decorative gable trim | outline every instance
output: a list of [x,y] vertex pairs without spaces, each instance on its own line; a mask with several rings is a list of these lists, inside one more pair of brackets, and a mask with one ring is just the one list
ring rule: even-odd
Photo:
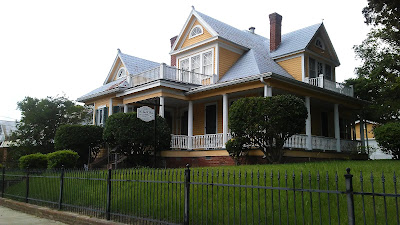
[[[312,38],[310,40],[306,47],[306,49],[308,49],[310,45],[314,45],[316,38],[317,33],[321,31],[323,34],[323,41],[325,46],[325,50],[327,50],[327,45],[329,46],[328,49],[330,49],[329,54],[335,59],[332,61],[335,66],[339,66],[340,64],[340,62],[337,55],[332,43],[327,32],[323,23],[321,25],[314,34]],[[309,51],[305,50],[307,51],[305,52],[311,52]]]
[[[110,82],[114,79],[114,78],[116,74],[112,74],[113,69],[116,67],[120,67],[121,63],[124,64],[125,69],[126,67],[124,63],[123,63],[122,59],[119,55],[118,53],[112,65],[112,67],[111,67],[106,79],[103,84],[104,85]],[[109,79],[113,79],[110,81],[109,80]],[[119,58],[119,63],[118,61]],[[128,72],[129,74],[129,71]]]
[[[186,21],[174,44],[171,49],[171,53],[175,50],[178,44],[181,40],[181,39],[186,37],[187,36],[190,31],[190,29],[185,35],[184,33],[185,29],[189,26],[188,25],[192,26],[193,20],[190,24],[190,21],[193,15],[196,18],[203,27],[205,29],[213,36],[217,36],[218,35],[201,17],[195,10],[194,8],[193,8]],[[184,35],[185,37],[183,37]]]

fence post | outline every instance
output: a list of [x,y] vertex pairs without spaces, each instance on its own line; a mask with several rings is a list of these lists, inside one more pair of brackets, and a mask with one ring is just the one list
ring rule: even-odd
[[355,225],[354,205],[354,199],[352,179],[353,175],[351,174],[350,173],[350,168],[346,168],[347,174],[343,175],[345,176],[346,190],[347,201],[348,215],[348,224],[351,225]]
[[62,208],[63,193],[64,179],[64,166],[62,166],[60,178],[60,186],[59,201],[59,207],[58,207],[60,211]]
[[190,171],[189,164],[186,165],[185,174],[185,181],[184,186],[185,184],[184,199],[184,225],[189,225],[189,205],[190,201],[189,197],[190,189]]
[[111,179],[112,175],[111,174],[112,170],[110,169],[108,170],[107,185],[107,197],[106,214],[106,219],[108,220],[112,219],[110,218],[111,206]]
[[1,197],[4,198],[5,186],[5,167],[3,167],[2,170],[2,192]]
[[26,174],[26,193],[25,202],[28,203],[29,191],[29,167],[27,167]]

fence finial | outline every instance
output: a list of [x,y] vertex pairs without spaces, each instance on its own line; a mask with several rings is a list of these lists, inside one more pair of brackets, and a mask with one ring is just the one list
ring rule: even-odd
[[186,168],[189,169],[190,167],[190,165],[188,164],[186,164]]
[[347,174],[350,174],[350,168],[346,168]]

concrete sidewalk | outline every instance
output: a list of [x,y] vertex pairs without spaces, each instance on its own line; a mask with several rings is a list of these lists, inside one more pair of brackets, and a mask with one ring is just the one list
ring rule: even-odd
[[22,225],[20,224],[35,225],[54,225],[52,224],[59,225],[63,225],[65,224],[57,221],[36,217],[36,216],[24,213],[14,210],[1,206],[0,207],[0,225],[11,225],[15,224]]

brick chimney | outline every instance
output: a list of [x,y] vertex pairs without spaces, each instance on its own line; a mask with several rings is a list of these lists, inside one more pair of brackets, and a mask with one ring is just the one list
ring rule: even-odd
[[277,13],[273,13],[269,15],[270,23],[270,51],[272,52],[276,50],[279,46],[281,42],[281,28],[282,16]]
[[[171,66],[176,66],[176,56],[172,55],[171,56]],[[176,36],[175,36],[170,39],[171,47],[171,49],[174,44],[178,36],[177,34]]]

